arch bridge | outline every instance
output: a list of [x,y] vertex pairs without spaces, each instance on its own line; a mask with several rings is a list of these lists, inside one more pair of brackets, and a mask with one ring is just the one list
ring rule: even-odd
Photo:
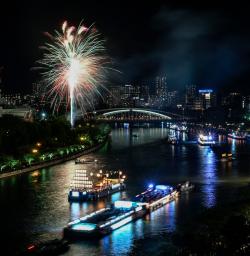
[[84,115],[85,120],[86,119],[95,119],[100,121],[117,122],[129,122],[133,121],[140,122],[161,121],[169,121],[188,120],[184,116],[173,113],[158,110],[139,108],[114,108],[112,109],[108,109],[98,110],[93,112],[89,112]]

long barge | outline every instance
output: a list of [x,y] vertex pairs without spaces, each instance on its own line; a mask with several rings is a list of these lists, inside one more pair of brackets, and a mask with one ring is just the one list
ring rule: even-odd
[[143,217],[148,213],[157,209],[174,200],[178,197],[181,192],[186,191],[193,187],[188,183],[184,184],[178,185],[175,189],[172,187],[163,185],[151,186],[145,191],[135,196],[132,201],[115,201],[110,207],[101,209],[71,222],[64,228],[63,232],[65,238],[70,239],[77,239],[89,237],[100,237],[109,234],[114,230],[120,228],[128,223],[136,220]]
[[126,187],[124,182],[126,177],[121,171],[113,172],[108,172],[104,173],[100,170],[98,173],[89,172],[86,170],[75,170],[74,176],[71,182],[70,189],[68,195],[68,202],[81,202],[86,201],[97,200],[100,198],[105,197],[114,193],[124,190]]

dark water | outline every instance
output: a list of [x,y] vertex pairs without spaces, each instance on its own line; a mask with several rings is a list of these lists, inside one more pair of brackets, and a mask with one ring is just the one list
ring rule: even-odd
[[[140,255],[157,254],[160,248],[168,246],[164,239],[158,239],[159,234],[165,234],[181,227],[189,220],[203,209],[217,205],[232,198],[237,187],[250,183],[250,172],[249,145],[232,141],[231,146],[233,151],[239,154],[236,160],[229,162],[222,162],[209,147],[202,147],[197,145],[173,146],[161,141],[170,131],[164,128],[150,128],[146,129],[136,129],[132,131],[139,136],[131,138],[127,129],[113,129],[111,148],[105,148],[99,152],[83,157],[90,160],[98,159],[97,164],[91,163],[80,167],[90,170],[112,170],[123,169],[128,178],[127,183],[128,191],[114,194],[111,198],[94,203],[74,203],[70,205],[67,200],[67,194],[71,178],[76,167],[73,161],[49,168],[18,176],[0,180],[1,242],[1,247],[8,251],[4,255],[13,255],[17,249],[32,242],[60,237],[63,226],[68,222],[94,210],[103,207],[110,202],[122,198],[128,198],[141,191],[150,183],[161,184],[175,184],[182,181],[189,180],[197,185],[197,191],[184,195],[177,200],[157,210],[145,218],[129,224],[98,241],[84,241],[72,245],[70,250],[65,255],[126,255],[133,254]],[[145,246],[138,246],[138,241],[143,244]]]

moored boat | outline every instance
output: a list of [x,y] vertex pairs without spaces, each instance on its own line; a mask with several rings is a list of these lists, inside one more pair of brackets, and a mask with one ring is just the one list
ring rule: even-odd
[[233,133],[229,133],[227,136],[232,139],[241,140],[246,140],[247,138],[246,134],[237,132],[231,132]]

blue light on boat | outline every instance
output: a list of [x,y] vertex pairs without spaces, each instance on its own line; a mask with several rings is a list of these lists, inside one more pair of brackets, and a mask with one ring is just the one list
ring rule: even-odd
[[134,205],[135,207],[135,203],[130,201],[115,201],[114,204],[115,208],[124,208],[129,209],[133,207]]
[[72,226],[73,231],[74,230],[85,231],[91,231],[95,229],[96,227],[96,225],[91,223],[79,223]]
[[132,221],[132,217],[130,216],[112,225],[111,226],[111,227],[113,230],[118,228]]
[[155,188],[159,190],[166,190],[170,189],[170,187],[165,185],[157,185]]
[[148,187],[149,188],[153,188],[155,186],[153,184],[149,184]]

